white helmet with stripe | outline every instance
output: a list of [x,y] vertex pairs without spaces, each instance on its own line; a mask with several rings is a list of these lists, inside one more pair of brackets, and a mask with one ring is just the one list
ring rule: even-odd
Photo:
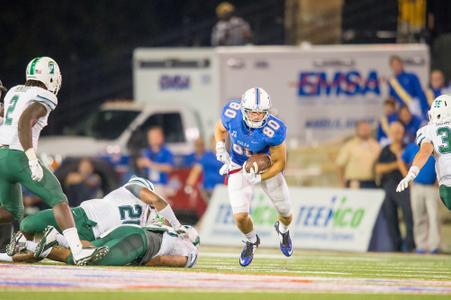
[[446,95],[446,94],[438,97],[432,102],[431,107],[428,113],[429,119],[431,123],[436,124],[442,123],[445,122],[450,122],[451,120],[451,95]]
[[42,82],[46,86],[47,90],[52,91],[56,96],[61,86],[62,78],[60,70],[58,65],[55,60],[49,57],[37,57],[32,60],[28,63],[26,70],[26,80],[34,80]]
[[[271,107],[271,102],[269,94],[261,88],[256,87],[248,90],[244,93],[241,99],[241,107],[243,119],[247,125],[251,128],[259,128],[264,126],[269,115],[269,111]],[[252,119],[251,114],[254,113],[263,113],[256,119]]]

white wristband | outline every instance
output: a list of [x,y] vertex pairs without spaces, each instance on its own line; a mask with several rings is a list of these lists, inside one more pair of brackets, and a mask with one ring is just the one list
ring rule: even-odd
[[419,168],[416,166],[411,166],[410,170],[409,168],[409,173],[413,174],[415,177],[417,176],[419,172]]
[[216,149],[219,149],[224,148],[225,150],[225,142],[223,141],[220,141],[216,142]]
[[31,148],[27,150],[26,149],[25,153],[29,161],[36,160],[37,160],[37,157],[34,149],[32,148]]

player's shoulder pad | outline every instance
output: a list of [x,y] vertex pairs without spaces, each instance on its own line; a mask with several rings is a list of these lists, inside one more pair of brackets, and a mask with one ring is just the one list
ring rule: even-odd
[[16,85],[16,86],[9,88],[4,97],[4,99],[6,99],[14,96],[19,90],[19,89],[24,87],[24,85]]
[[268,144],[271,146],[277,146],[281,144],[285,141],[286,137],[286,132],[287,128],[284,122],[278,118],[273,115],[270,115],[263,129],[263,134],[264,134]]
[[416,144],[420,147],[423,142],[427,142],[432,143],[432,137],[430,133],[431,129],[431,125],[429,124],[427,124],[419,129],[417,132],[416,140]]
[[123,186],[126,187],[132,185],[137,185],[148,189],[152,191],[155,191],[153,183],[146,179],[141,177],[135,176],[134,176]]
[[224,105],[221,116],[221,120],[223,125],[227,130],[229,124],[235,119],[241,115],[241,101],[236,99],[229,101],[228,103]]
[[44,104],[52,110],[53,110],[57,107],[58,102],[57,98],[55,94],[45,89],[38,87],[34,87],[34,91],[35,93],[34,98],[33,100]]

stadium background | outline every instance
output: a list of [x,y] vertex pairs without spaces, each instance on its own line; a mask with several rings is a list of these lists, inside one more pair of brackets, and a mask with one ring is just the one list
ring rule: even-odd
[[[7,87],[23,82],[24,67],[31,58],[38,55],[48,55],[58,62],[62,70],[63,86],[59,95],[60,102],[57,110],[52,115],[43,135],[50,136],[63,133],[63,129],[76,126],[89,112],[97,110],[103,102],[114,99],[133,99],[133,72],[132,65],[133,51],[138,47],[211,47],[210,37],[212,28],[217,21],[215,9],[221,1],[202,1],[202,6],[196,0],[114,1],[57,1],[12,1],[2,0],[0,22],[2,45],[0,49],[0,78]],[[447,17],[451,11],[451,5],[446,1],[420,1],[330,0],[326,1],[286,0],[237,1],[231,1],[235,5],[237,15],[249,22],[253,32],[252,45],[296,45],[307,42],[313,45],[416,43],[427,45],[429,49],[431,69],[439,69],[444,72],[447,84],[451,78],[451,61],[446,57],[451,49],[451,23]],[[287,177],[292,186],[312,186],[337,187],[338,182],[334,163],[340,148],[349,135],[326,145],[302,145],[290,151]],[[426,259],[428,272],[442,272],[444,284],[449,284],[450,275],[445,268],[450,259],[444,256],[443,262],[430,257]],[[442,234],[444,251],[451,245],[450,214],[442,208],[441,215],[444,225]],[[202,269],[208,271],[211,265],[219,263],[210,252],[211,257],[201,263]],[[181,207],[177,212],[191,223],[197,221],[184,212],[185,207]],[[314,274],[316,265],[305,266],[305,260],[296,261],[297,267],[304,266]],[[418,261],[422,258],[406,258],[406,263],[423,267]],[[271,274],[274,270],[261,264],[262,272]],[[313,257],[317,253],[307,253],[306,257]],[[69,169],[76,169],[75,164],[71,162]],[[341,255],[330,255],[339,261]],[[116,181],[104,189],[112,189]],[[383,262],[390,268],[390,259]],[[371,273],[364,273],[366,277],[376,276]],[[316,171],[304,166],[316,166]],[[390,269],[384,276],[393,275]],[[176,202],[178,194],[170,200]],[[218,250],[206,248],[213,253]],[[274,253],[267,252],[268,258]],[[393,260],[402,259],[395,256]]]

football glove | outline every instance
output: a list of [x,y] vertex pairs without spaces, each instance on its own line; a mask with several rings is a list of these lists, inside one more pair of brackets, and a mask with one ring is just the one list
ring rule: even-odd
[[409,171],[405,178],[402,179],[398,185],[396,189],[396,192],[401,192],[405,190],[409,185],[409,183],[413,181],[415,179],[419,172],[419,168],[415,166],[412,166],[409,170]]
[[216,143],[216,156],[217,160],[225,164],[230,165],[230,156],[226,149],[225,144],[223,141],[220,141]]
[[33,181],[38,181],[38,182],[42,180],[44,175],[42,167],[39,162],[37,158],[36,154],[33,148],[29,148],[25,153],[28,159],[28,162],[31,173],[31,177]]
[[262,179],[261,180],[261,175],[256,173],[254,167],[251,167],[249,172],[246,172],[246,163],[245,163],[242,168],[244,178],[250,183],[254,185],[260,183]]

